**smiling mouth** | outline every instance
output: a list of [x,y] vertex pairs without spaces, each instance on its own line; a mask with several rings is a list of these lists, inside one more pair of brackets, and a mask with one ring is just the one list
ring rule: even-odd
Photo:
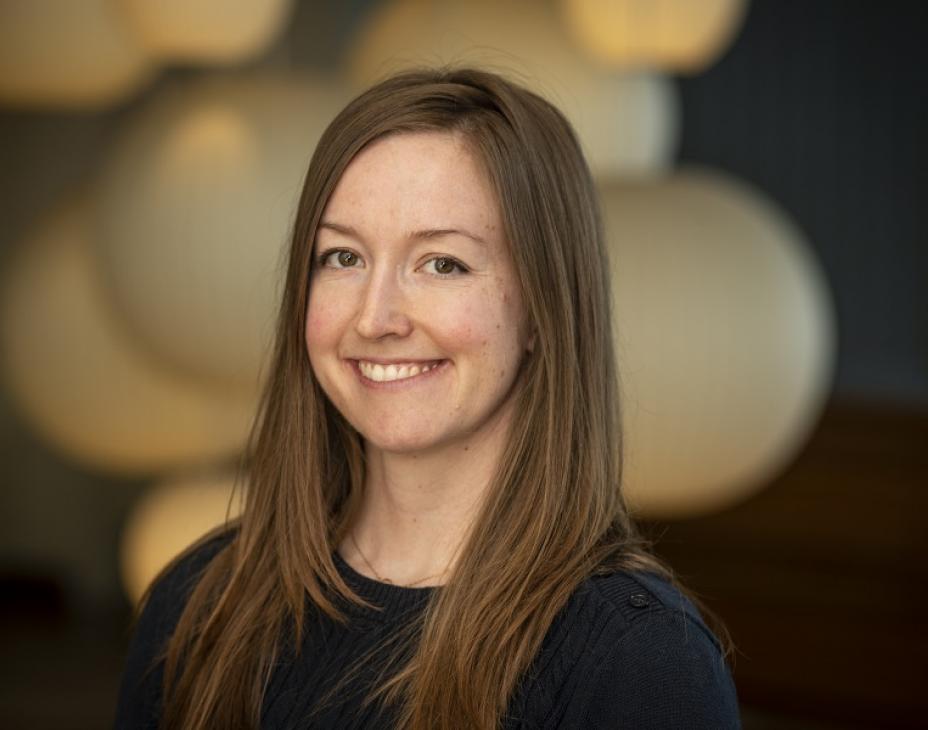
[[364,377],[375,382],[389,382],[408,379],[427,372],[439,366],[445,360],[439,360],[423,363],[400,363],[385,365],[359,360],[357,364],[359,370]]

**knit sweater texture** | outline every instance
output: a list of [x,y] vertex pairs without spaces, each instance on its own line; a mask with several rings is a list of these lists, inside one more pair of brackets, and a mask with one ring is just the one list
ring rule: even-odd
[[[652,573],[619,573],[591,577],[579,586],[552,624],[535,659],[514,693],[501,724],[504,729],[703,729],[723,730],[740,727],[736,692],[718,643],[691,602],[669,583]],[[378,647],[425,607],[435,588],[407,588],[375,581],[355,571],[336,553],[334,562],[347,584],[381,611],[351,606],[347,625],[337,624],[317,610],[310,610],[301,648],[287,642],[266,691],[262,709],[262,728],[294,730],[298,728],[378,729],[395,727],[391,709],[361,702],[378,678]],[[209,541],[179,562],[154,588],[137,624],[127,659],[117,707],[116,730],[157,729],[161,713],[163,673],[158,658],[173,631],[197,577],[230,538],[226,535]],[[361,658],[360,669],[332,696],[329,692]]]

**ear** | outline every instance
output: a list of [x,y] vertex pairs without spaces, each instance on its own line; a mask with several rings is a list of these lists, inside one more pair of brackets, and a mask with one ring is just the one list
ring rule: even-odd
[[526,351],[529,353],[533,353],[535,348],[536,338],[536,331],[533,329],[528,339],[526,347]]

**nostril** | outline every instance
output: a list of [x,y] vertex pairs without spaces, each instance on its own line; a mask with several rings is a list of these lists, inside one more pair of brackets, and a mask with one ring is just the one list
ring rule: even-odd
[[408,317],[400,311],[395,309],[391,310],[380,309],[375,311],[366,311],[361,313],[357,320],[355,328],[359,334],[368,339],[377,339],[389,335],[397,335],[404,336],[410,333],[413,328]]

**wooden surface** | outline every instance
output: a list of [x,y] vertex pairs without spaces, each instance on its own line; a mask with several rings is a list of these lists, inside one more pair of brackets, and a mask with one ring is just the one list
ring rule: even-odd
[[764,727],[928,727],[928,525],[928,411],[848,402],[830,404],[807,448],[787,472],[752,500],[718,515],[679,523],[645,525],[646,532],[656,538],[656,550],[671,563],[679,578],[722,618],[736,643],[735,676],[742,704],[760,714],[791,718]]

